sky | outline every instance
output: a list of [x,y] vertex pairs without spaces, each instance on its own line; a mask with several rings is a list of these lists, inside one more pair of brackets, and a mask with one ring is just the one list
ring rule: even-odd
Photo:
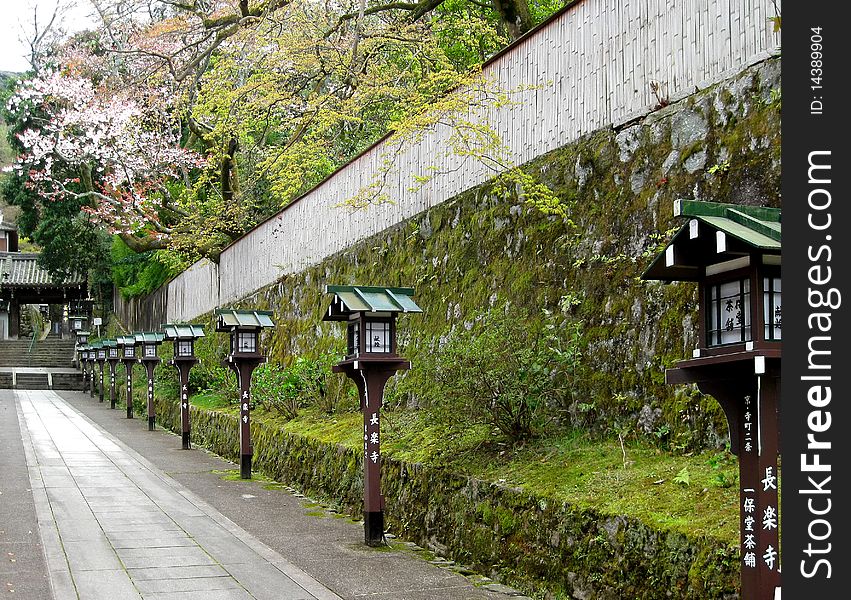
[[[26,70],[29,66],[25,57],[28,53],[27,45],[20,41],[31,28],[28,24],[32,22],[33,6],[38,10],[39,22],[47,22],[58,0],[3,0],[3,5],[0,11],[0,71],[20,72]],[[86,0],[70,1],[73,6],[63,19],[63,28],[69,32],[75,32],[87,28],[92,22],[89,17],[92,8]]]

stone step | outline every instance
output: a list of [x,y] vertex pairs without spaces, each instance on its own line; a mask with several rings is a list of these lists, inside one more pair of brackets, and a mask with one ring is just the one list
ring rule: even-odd
[[50,389],[48,382],[48,377],[46,373],[17,373],[16,378],[15,389],[22,389],[37,390]]
[[[72,373],[68,372],[58,373],[51,373],[50,377],[45,373],[22,373],[18,372],[15,377],[15,382],[14,389],[20,389],[39,390],[43,389],[66,390],[76,390],[78,391],[83,389],[83,379],[81,373]],[[0,389],[13,389],[13,380],[12,373],[8,372],[0,372]],[[52,381],[52,387],[49,385]]]
[[0,358],[0,367],[35,366],[43,366],[59,368],[67,368],[72,366],[73,356],[61,356],[59,357],[30,357],[32,358],[23,357],[16,360],[11,358],[4,360]]
[[74,390],[81,391],[83,388],[83,379],[81,373],[54,373],[52,376],[54,390]]

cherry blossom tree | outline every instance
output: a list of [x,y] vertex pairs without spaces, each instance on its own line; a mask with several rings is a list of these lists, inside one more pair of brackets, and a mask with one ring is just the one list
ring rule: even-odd
[[22,152],[13,169],[20,176],[26,176],[26,185],[41,202],[49,202],[62,195],[81,199],[83,210],[114,233],[120,234],[130,246],[163,247],[162,239],[171,231],[168,225],[181,210],[168,182],[178,180],[188,186],[190,171],[204,167],[204,157],[180,146],[181,121],[175,113],[169,89],[165,86],[111,89],[105,79],[98,87],[82,67],[74,68],[74,53],[64,57],[64,68],[45,70],[22,83],[9,101],[8,109],[28,125],[16,134]]

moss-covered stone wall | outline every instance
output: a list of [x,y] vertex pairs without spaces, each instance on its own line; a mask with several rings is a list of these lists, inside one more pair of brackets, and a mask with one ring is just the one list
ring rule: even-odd
[[[538,315],[541,309],[558,310],[559,299],[570,294],[580,302],[568,310],[583,323],[585,342],[581,375],[574,383],[574,400],[563,417],[588,429],[668,436],[670,443],[691,448],[719,446],[727,433],[718,405],[689,388],[664,385],[664,368],[692,353],[696,314],[694,285],[642,282],[639,277],[677,223],[672,219],[672,204],[677,197],[779,207],[780,199],[780,60],[771,58],[716,86],[615,130],[596,131],[525,166],[551,187],[567,205],[573,225],[525,206],[522,198],[501,195],[488,185],[477,188],[243,299],[241,306],[275,310],[276,328],[263,340],[271,361],[289,362],[295,355],[320,353],[341,344],[341,328],[320,321],[330,300],[323,292],[324,284],[412,285],[424,314],[403,316],[398,323],[402,353],[413,360],[414,369],[393,381],[415,374],[419,355],[432,349],[454,328],[468,326],[475,312],[507,301]],[[705,599],[737,597],[738,549],[714,540],[658,530],[626,516],[603,515],[519,490],[430,467],[387,459],[381,468],[391,530],[461,562],[531,590],[545,589],[574,598],[675,598]],[[256,467],[316,498],[331,499],[356,515],[361,511],[362,475],[359,451],[284,432],[256,420],[252,425]],[[193,408],[193,441],[229,458],[237,458],[237,420],[230,415]],[[224,353],[225,336],[209,336],[197,347],[207,363],[215,365]],[[165,426],[177,429],[178,406],[163,404],[158,411]],[[417,397],[392,396],[395,401],[416,407]]]
[[[695,600],[727,599],[737,597],[738,566],[737,549],[708,538],[693,539],[679,533],[660,531],[628,517],[604,515],[503,485],[450,473],[444,470],[385,458],[382,463],[382,491],[386,499],[386,519],[389,530],[458,562],[533,593],[548,591],[553,597],[572,598],[659,600],[673,598]],[[255,445],[254,468],[313,497],[330,501],[353,516],[362,514],[362,458],[359,451],[287,433],[271,424],[256,420],[252,421],[252,439]],[[238,458],[238,416],[192,407],[192,441],[234,461]],[[180,428],[178,403],[159,399],[158,412],[161,425],[177,432]]]
[[[423,315],[404,316],[399,323],[401,351],[415,362],[453,328],[469,325],[473,312],[508,301],[533,313],[556,308],[561,297],[571,294],[581,302],[571,309],[573,317],[583,322],[584,340],[583,368],[575,379],[573,400],[560,416],[574,424],[604,432],[615,430],[667,438],[671,445],[687,448],[722,446],[728,433],[718,406],[689,387],[664,385],[664,369],[692,352],[696,322],[696,287],[692,284],[664,284],[640,281],[639,276],[678,223],[672,217],[673,200],[683,198],[769,206],[780,204],[780,60],[771,58],[722,83],[619,128],[596,131],[525,166],[553,189],[568,207],[573,225],[526,206],[516,194],[500,195],[488,184],[459,196],[297,274],[291,275],[243,300],[243,306],[274,310],[277,327],[267,341],[271,359],[286,362],[298,354],[314,354],[340,343],[341,330],[320,321],[330,299],[323,294],[324,284],[413,285]],[[416,396],[396,400],[415,406]]]

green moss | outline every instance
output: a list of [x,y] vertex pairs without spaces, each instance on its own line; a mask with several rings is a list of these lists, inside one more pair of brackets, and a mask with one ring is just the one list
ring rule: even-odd
[[228,397],[224,392],[208,391],[190,396],[190,400],[193,405],[200,408],[213,409],[223,408],[229,406],[230,402]]
[[[659,598],[652,590],[678,590],[678,597],[700,600],[725,597],[734,591],[738,563],[726,561],[731,544],[696,532],[680,533],[676,529],[694,527],[679,521],[666,526],[649,522],[678,519],[676,499],[691,499],[693,515],[708,514],[717,499],[697,493],[705,475],[731,468],[736,462],[723,455],[678,457],[649,448],[628,445],[625,466],[620,445],[593,443],[578,438],[541,441],[538,447],[528,446],[508,453],[479,439],[479,450],[468,448],[453,460],[443,460],[440,468],[398,460],[391,452],[385,452],[382,468],[383,492],[387,500],[386,521],[393,532],[424,544],[436,539],[446,544],[449,557],[482,572],[497,573],[502,581],[552,597],[575,589],[610,590],[618,597]],[[360,450],[303,435],[285,432],[278,424],[258,413],[252,423],[255,468],[321,500],[303,502],[310,515],[328,517],[319,501],[340,507],[357,516],[362,509],[362,475]],[[193,440],[232,458],[238,453],[236,415],[192,407]],[[693,474],[690,488],[670,485],[670,481],[641,481],[645,477],[670,477],[684,462]],[[419,429],[415,421],[397,419],[394,428],[396,440]],[[617,514],[617,510],[636,512],[638,505],[653,505],[660,514],[639,518]],[[160,411],[173,419],[165,424],[177,429],[173,400],[160,399]],[[654,500],[632,498],[643,486],[661,494]],[[643,573],[641,582],[617,577],[615,573]],[[225,477],[238,477],[235,470],[220,473]],[[735,495],[733,488],[717,488],[720,492]],[[606,501],[617,490],[624,492],[613,501]],[[726,511],[736,517],[736,501]],[[651,580],[659,584],[648,589],[643,584]],[[528,481],[517,486],[514,476]],[[568,582],[565,575],[569,572],[576,576]],[[672,507],[662,515],[660,507]]]

